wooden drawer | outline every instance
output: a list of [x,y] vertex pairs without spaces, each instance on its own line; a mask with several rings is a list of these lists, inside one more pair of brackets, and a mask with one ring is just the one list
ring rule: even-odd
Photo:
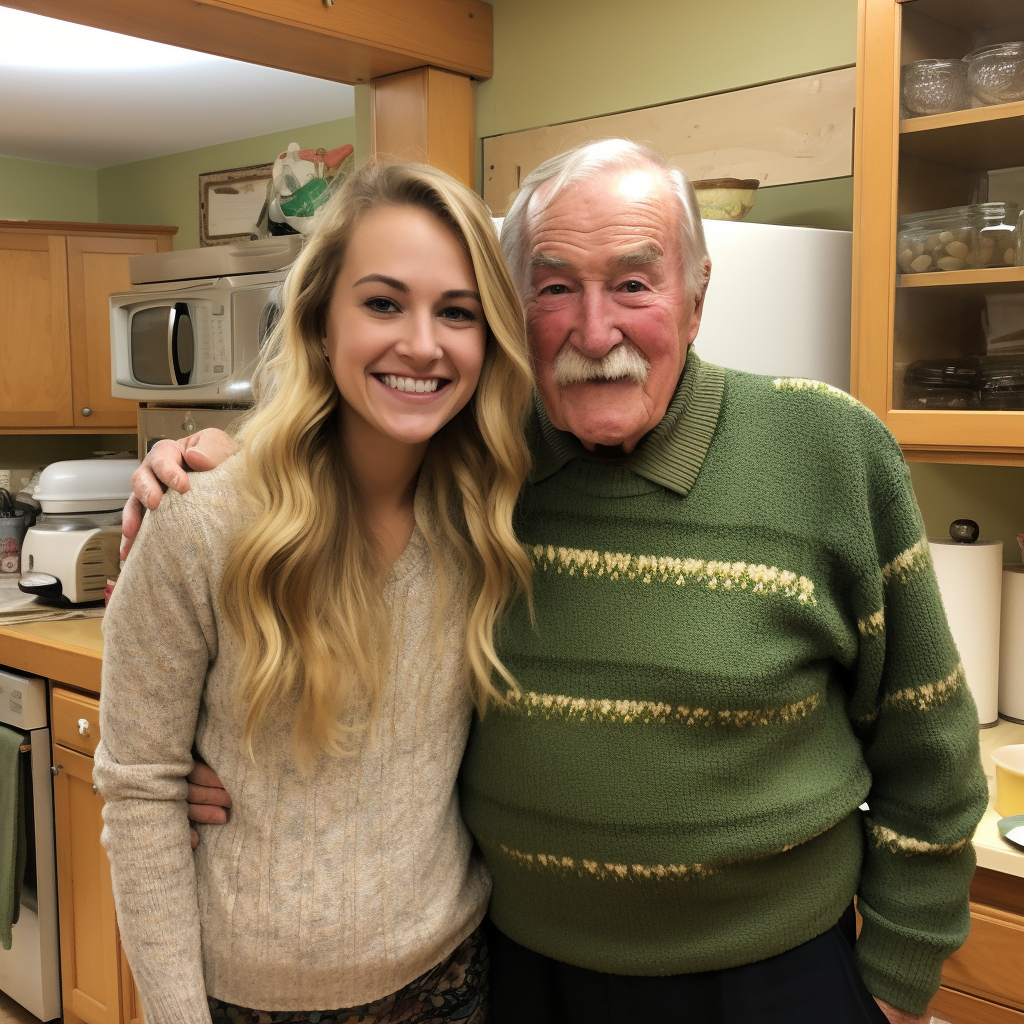
[[1024,1012],[1024,916],[971,901],[971,920],[970,933],[965,945],[946,961],[942,976],[943,986]]
[[932,1001],[928,1010],[935,1020],[939,1020],[953,1024],[1024,1024],[1024,1013],[950,989],[942,987]]
[[54,688],[52,695],[52,738],[54,743],[65,746],[89,756],[93,755],[100,738],[99,725],[99,700],[58,688]]

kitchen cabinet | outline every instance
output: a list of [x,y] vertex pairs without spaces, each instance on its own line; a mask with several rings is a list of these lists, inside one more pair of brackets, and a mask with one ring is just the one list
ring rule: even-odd
[[176,228],[45,222],[0,222],[0,394],[0,433],[136,431],[137,403],[110,397],[109,294],[129,288],[128,260],[131,255],[170,250]]
[[95,698],[53,684],[51,691],[51,719],[53,743],[55,825],[64,1024],[142,1024],[141,1004],[118,935],[108,859],[100,841],[103,802],[92,783],[93,755],[99,740],[99,701]]
[[943,987],[930,1006],[931,1013],[953,1024],[1024,1024],[1024,878],[978,867],[971,885],[971,930],[966,943],[944,964],[942,980]]
[[1020,39],[1021,17],[1019,0],[988,0],[984,3],[964,3],[960,0],[860,0],[855,165],[853,349],[850,390],[886,422],[910,460],[1024,466],[1024,408],[995,410],[914,407],[904,393],[904,377],[911,362],[926,359],[954,360],[983,355],[986,342],[982,318],[990,302],[1005,303],[1007,297],[1018,297],[1024,310],[1024,266],[901,274],[897,259],[897,217],[907,214],[959,206],[986,198],[987,171],[1024,165],[1024,103],[1018,102],[900,119],[900,69],[903,64],[930,57],[963,57],[979,42]]

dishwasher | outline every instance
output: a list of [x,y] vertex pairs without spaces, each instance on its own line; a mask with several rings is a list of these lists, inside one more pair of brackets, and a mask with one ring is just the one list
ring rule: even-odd
[[0,949],[0,992],[5,993],[43,1022],[61,1017],[57,896],[56,885],[50,733],[47,723],[47,692],[45,680],[0,668],[0,723],[24,735],[21,748],[22,768],[28,767],[26,794],[28,853],[21,895],[20,918],[13,928],[11,950]]

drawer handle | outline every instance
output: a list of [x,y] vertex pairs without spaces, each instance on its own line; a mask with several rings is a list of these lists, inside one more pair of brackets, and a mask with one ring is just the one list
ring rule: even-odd
[[81,736],[89,736],[90,730],[90,724],[88,720],[84,718],[80,718],[78,721],[78,731]]

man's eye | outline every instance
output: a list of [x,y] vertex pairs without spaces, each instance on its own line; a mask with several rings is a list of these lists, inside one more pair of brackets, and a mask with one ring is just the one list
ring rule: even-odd
[[568,294],[569,290],[568,286],[561,284],[554,284],[546,287],[541,290],[541,294],[558,295]]
[[645,290],[645,286],[642,282],[635,280],[626,281],[623,286],[624,290],[631,293],[636,293]]
[[462,307],[453,306],[444,308],[440,313],[440,316],[448,320],[459,322],[468,322],[477,321],[477,316],[470,310]]
[[366,301],[364,305],[373,312],[382,313],[389,313],[398,311],[398,308],[394,301],[385,297],[375,297]]

